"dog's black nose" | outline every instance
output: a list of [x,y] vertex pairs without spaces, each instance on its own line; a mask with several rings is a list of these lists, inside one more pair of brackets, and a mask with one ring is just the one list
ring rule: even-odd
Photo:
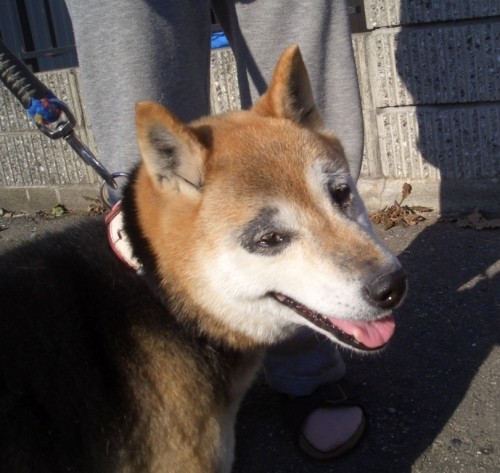
[[397,269],[397,270],[387,273],[377,275],[374,279],[365,285],[365,296],[371,304],[384,309],[388,309],[396,307],[402,300],[406,292],[407,286],[407,273],[402,269]]

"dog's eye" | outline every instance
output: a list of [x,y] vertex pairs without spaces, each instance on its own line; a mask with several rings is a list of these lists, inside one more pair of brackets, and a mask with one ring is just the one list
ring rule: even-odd
[[347,184],[339,184],[337,185],[332,185],[330,189],[330,194],[333,202],[341,207],[345,207],[349,202],[351,198],[351,190]]
[[278,210],[275,208],[265,207],[257,214],[254,219],[247,223],[242,229],[239,237],[241,246],[250,253],[255,253],[264,256],[275,256],[284,251],[294,238],[294,232],[286,228],[279,218]]
[[263,248],[270,248],[278,246],[286,242],[287,241],[286,237],[274,232],[273,232],[266,234],[260,238],[259,242],[259,246]]

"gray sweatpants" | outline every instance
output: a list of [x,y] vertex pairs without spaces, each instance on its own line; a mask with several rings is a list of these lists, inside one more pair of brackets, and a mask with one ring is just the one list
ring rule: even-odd
[[[362,157],[363,135],[359,91],[344,0],[240,0],[67,0],[75,34],[85,100],[102,162],[112,171],[125,171],[138,160],[134,123],[134,108],[136,101],[153,100],[166,106],[185,122],[209,114],[210,10],[212,6],[230,42],[236,57],[242,107],[247,108],[265,90],[279,56],[286,46],[293,43],[299,44],[309,73],[315,97],[327,128],[339,136],[344,146],[354,179],[358,177]],[[307,330],[288,343],[272,350],[265,366],[269,383],[278,390],[293,395],[308,394],[320,384],[342,378],[345,369],[339,354],[324,338]]]

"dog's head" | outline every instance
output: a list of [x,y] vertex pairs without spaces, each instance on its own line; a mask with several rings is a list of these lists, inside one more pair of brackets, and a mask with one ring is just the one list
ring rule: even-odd
[[278,63],[269,89],[251,110],[204,118],[186,126],[161,106],[151,103],[137,105],[137,131],[143,162],[138,177],[137,203],[140,225],[156,258],[160,278],[221,325],[264,343],[272,343],[290,334],[298,326],[308,326],[349,347],[365,351],[379,348],[387,342],[395,329],[391,312],[403,299],[406,289],[406,279],[398,261],[374,236],[365,210],[350,174],[341,144],[338,139],[324,131],[312,94],[307,73],[298,46],[292,46],[285,51]]

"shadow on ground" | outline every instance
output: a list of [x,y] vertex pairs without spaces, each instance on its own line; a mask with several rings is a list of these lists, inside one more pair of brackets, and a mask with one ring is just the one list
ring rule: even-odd
[[[268,388],[261,376],[246,397],[239,415],[234,473],[476,473],[497,473],[500,469],[500,398],[498,392],[500,381],[500,230],[464,230],[449,222],[432,221],[409,228],[396,227],[386,232],[378,231],[384,241],[401,259],[410,276],[410,291],[403,307],[397,310],[398,329],[388,349],[380,355],[364,356],[344,352],[350,379],[360,386],[362,400],[369,418],[369,430],[361,443],[351,454],[327,463],[311,460],[294,446],[294,435],[285,426],[285,399]],[[18,244],[23,240],[36,238],[43,233],[57,230],[69,224],[74,218],[50,220],[28,217],[12,220],[0,219],[0,252]]]
[[[436,222],[424,227],[408,229],[394,228],[386,232],[379,232],[390,248],[398,254],[410,275],[410,291],[403,307],[397,310],[398,330],[389,348],[380,355],[364,357],[343,352],[350,378],[361,386],[361,396],[369,418],[369,429],[362,443],[351,453],[334,461],[325,463],[311,460],[300,453],[294,446],[293,434],[284,427],[285,399],[270,390],[260,378],[244,402],[237,427],[237,456],[234,473],[324,472],[348,473],[461,472],[500,472],[499,429],[498,370],[470,385],[484,364],[498,363],[499,351],[491,352],[500,343],[500,267],[500,247],[498,230],[480,232],[470,229],[461,229],[448,222]],[[456,409],[465,402],[466,408]]]

